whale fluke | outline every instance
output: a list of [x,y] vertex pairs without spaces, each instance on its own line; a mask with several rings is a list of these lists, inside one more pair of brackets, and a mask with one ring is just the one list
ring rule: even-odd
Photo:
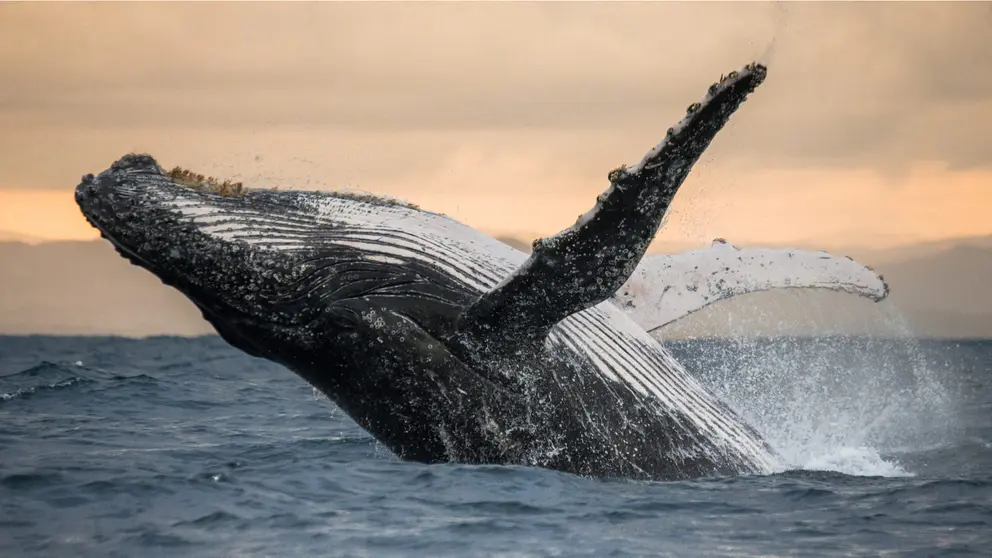
[[464,337],[470,337],[487,345],[542,341],[553,326],[566,317],[608,299],[628,280],[655,235],[674,196],[694,164],[729,118],[766,76],[765,66],[751,64],[713,84],[702,102],[691,105],[682,121],[669,130],[665,138],[634,167],[622,167],[610,173],[611,186],[597,198],[597,203],[571,227],[552,236],[535,241],[533,252],[521,267],[464,311],[459,321],[459,330]]
[[826,252],[791,249],[739,248],[718,239],[709,247],[673,255],[645,256],[626,284],[610,299],[648,332],[665,326],[720,300],[749,293],[787,288],[824,289],[855,294],[877,302],[888,296],[888,287],[880,275],[869,268],[847,257],[832,255]]

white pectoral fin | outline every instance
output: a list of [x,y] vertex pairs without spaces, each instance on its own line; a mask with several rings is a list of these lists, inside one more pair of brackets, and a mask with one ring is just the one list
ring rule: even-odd
[[741,294],[785,288],[816,288],[852,293],[878,302],[888,295],[888,288],[882,277],[869,268],[847,257],[832,255],[822,251],[817,252],[789,249],[738,248],[718,239],[708,248],[671,255],[657,255],[644,258],[628,281],[611,299],[647,331],[656,329],[673,322],[714,302]]

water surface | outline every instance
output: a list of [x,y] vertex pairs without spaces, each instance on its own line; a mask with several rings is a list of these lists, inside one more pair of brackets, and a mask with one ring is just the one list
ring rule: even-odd
[[595,480],[534,468],[401,463],[295,375],[274,364],[246,356],[213,337],[189,339],[170,338],[0,337],[0,545],[5,556],[641,556],[686,556],[961,555],[989,556],[992,536],[992,342],[920,342],[843,339],[684,342],[667,344],[695,375],[722,395],[768,438],[787,462],[781,474],[662,483]]

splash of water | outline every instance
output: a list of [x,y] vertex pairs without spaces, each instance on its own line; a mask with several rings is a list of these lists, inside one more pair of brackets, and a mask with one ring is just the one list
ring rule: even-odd
[[727,319],[733,334],[726,339],[694,343],[692,368],[699,378],[763,435],[784,460],[781,468],[834,471],[854,475],[877,476],[901,476],[914,474],[900,459],[898,455],[947,444],[954,425],[953,406],[939,370],[928,363],[921,343],[913,337],[900,313],[890,305],[875,305],[874,333],[852,336],[816,335],[816,330],[830,332],[831,310],[826,311],[805,293],[792,294],[793,302],[801,303],[812,336],[753,337],[754,328],[766,330],[769,322],[781,319],[781,308],[776,304],[753,306],[745,313]]
[[914,476],[897,464],[884,459],[873,449],[869,447],[840,447],[825,454],[809,458],[800,468],[812,471],[833,471],[855,476],[876,476],[891,477]]

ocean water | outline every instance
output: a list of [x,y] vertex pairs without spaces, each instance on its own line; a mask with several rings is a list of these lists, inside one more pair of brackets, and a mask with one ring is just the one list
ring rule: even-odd
[[755,556],[992,555],[992,342],[881,340],[858,338],[687,341],[666,344],[705,383],[719,393],[764,434],[787,461],[782,472],[766,476],[704,479],[673,483],[591,479],[535,468],[401,463],[290,371],[234,350],[215,337],[144,339],[64,337],[0,337],[0,555],[14,557],[103,556]]

